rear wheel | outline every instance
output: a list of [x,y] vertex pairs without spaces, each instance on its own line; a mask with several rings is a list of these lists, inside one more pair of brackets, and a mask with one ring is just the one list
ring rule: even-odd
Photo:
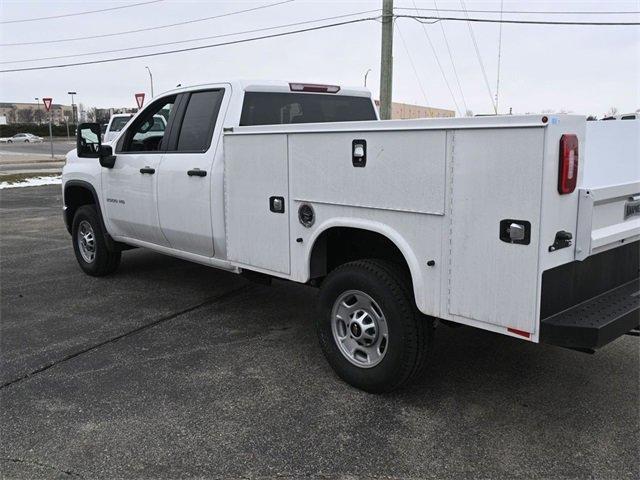
[[348,383],[363,390],[376,393],[394,390],[408,383],[422,371],[433,335],[432,320],[419,313],[416,307],[408,275],[398,265],[385,261],[372,259],[355,261],[344,265],[331,272],[322,285],[319,302],[320,311],[317,328],[321,346],[327,360],[338,375]]
[[110,251],[107,247],[105,236],[97,211],[94,205],[84,205],[77,210],[74,216],[72,227],[72,236],[75,255],[79,265],[85,273],[94,276],[102,276],[107,275],[115,271],[119,265],[121,257],[121,252]]

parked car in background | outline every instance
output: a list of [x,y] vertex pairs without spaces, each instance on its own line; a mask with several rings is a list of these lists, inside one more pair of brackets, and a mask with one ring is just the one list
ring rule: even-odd
[[111,116],[111,117],[106,129],[103,133],[103,140],[105,143],[110,142],[117,137],[120,131],[126,126],[129,121],[133,116],[133,114],[115,114]]
[[43,141],[43,138],[29,133],[18,133],[11,137],[4,138],[0,138],[0,143],[38,143]]
[[613,116],[607,116],[602,118],[601,120],[605,121],[610,120],[635,120],[640,118],[640,114],[638,113],[628,113],[624,114],[621,114]]

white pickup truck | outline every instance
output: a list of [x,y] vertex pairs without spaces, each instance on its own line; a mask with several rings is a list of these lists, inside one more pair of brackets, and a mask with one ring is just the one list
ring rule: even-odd
[[[368,90],[301,83],[238,81],[182,88],[162,94],[137,114],[110,145],[101,144],[99,124],[80,124],[76,150],[69,153],[63,172],[64,216],[80,268],[94,276],[114,273],[126,248],[142,247],[261,280],[276,277],[319,287],[318,335],[324,354],[339,376],[354,386],[372,392],[390,391],[415,378],[425,363],[437,325],[467,325],[533,342],[541,342],[591,352],[626,333],[636,333],[640,320],[639,289],[640,199],[640,122],[587,122],[583,116],[554,115],[379,121]],[[167,119],[166,128],[148,135],[157,114]]]

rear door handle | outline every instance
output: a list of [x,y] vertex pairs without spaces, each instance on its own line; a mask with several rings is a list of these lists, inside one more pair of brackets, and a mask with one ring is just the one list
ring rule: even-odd
[[205,170],[201,170],[197,168],[196,169],[192,169],[188,171],[187,170],[187,175],[190,176],[195,176],[204,177],[208,174],[207,173]]
[[140,173],[143,174],[154,174],[156,169],[146,166],[145,167],[140,169]]

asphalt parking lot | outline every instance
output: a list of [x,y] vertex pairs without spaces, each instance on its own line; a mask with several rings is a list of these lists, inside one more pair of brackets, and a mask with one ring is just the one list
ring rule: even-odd
[[[50,155],[51,149],[51,145],[48,138],[45,138],[43,142],[37,143],[0,143],[0,155],[4,154],[25,155],[39,155],[46,156]],[[75,148],[75,142],[73,138],[69,141],[66,139],[54,139],[53,146],[54,155],[59,156],[63,156],[69,151]]]
[[138,249],[125,252],[119,272],[103,280],[85,276],[76,265],[69,237],[62,223],[60,186],[0,190],[0,247],[1,257],[0,470],[5,478],[365,478],[639,478],[639,339],[625,336],[594,355],[543,346],[467,328],[439,328],[429,368],[418,384],[395,394],[376,396],[357,391],[337,379],[323,358],[314,334],[314,289],[280,281],[269,287],[249,283],[241,277]]

